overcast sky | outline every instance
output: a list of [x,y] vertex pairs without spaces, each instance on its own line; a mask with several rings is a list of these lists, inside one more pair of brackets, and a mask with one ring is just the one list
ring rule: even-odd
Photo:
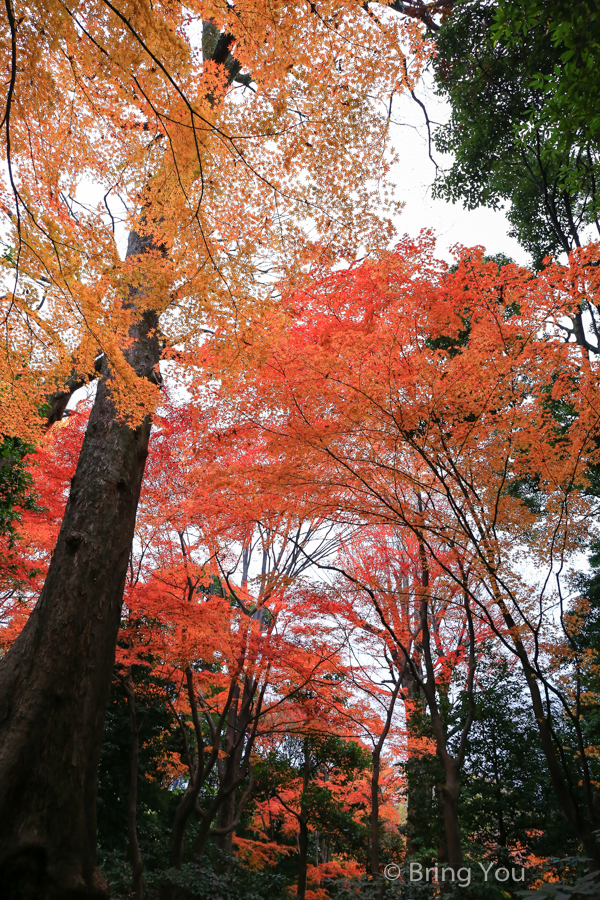
[[[394,171],[394,180],[397,186],[397,198],[405,202],[404,210],[396,223],[399,233],[416,237],[422,228],[433,228],[438,240],[437,249],[441,257],[450,258],[449,248],[457,242],[466,246],[483,245],[490,254],[502,252],[520,264],[529,265],[529,256],[514,239],[508,236],[509,225],[503,212],[486,209],[466,210],[460,205],[432,199],[431,189],[435,176],[435,168],[428,155],[427,134],[422,109],[407,95],[395,102],[393,117],[399,124],[393,125],[393,137],[400,160]],[[444,123],[449,118],[449,107],[437,98],[430,86],[431,80],[427,77],[416,90],[416,95],[425,103],[430,119]],[[443,157],[433,149],[433,156],[442,168],[449,165],[449,157]]]

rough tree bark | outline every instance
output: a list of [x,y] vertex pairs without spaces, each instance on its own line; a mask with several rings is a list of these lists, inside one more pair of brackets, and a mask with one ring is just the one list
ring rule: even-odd
[[[149,415],[136,429],[119,420],[110,392],[110,373],[100,380],[57,543],[38,603],[16,642],[0,663],[0,896],[18,900],[64,900],[107,897],[106,885],[96,865],[96,810],[97,772],[121,613],[124,586],[151,426]],[[138,376],[155,380],[159,353],[156,312],[146,310],[129,330],[132,343],[125,355]],[[139,255],[151,248],[151,240],[132,232],[129,239],[128,257]],[[143,295],[137,291],[130,297],[130,303],[143,309]]]

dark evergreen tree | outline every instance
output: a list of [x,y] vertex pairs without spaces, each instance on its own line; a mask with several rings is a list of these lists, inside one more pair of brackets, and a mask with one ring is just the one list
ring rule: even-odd
[[[577,58],[585,59],[586,71],[597,72],[600,53],[597,35],[600,30],[600,18],[596,5],[536,2],[521,3],[481,0],[458,0],[436,35],[435,75],[439,93],[451,103],[450,123],[438,129],[435,138],[438,150],[455,155],[449,170],[438,179],[436,193],[448,199],[463,202],[469,207],[506,207],[513,234],[532,255],[535,265],[540,267],[545,256],[578,247],[590,225],[598,239],[600,149],[597,104],[588,87],[582,100],[574,74]],[[580,97],[577,106],[568,106],[575,94]],[[568,93],[563,83],[571,77]],[[571,30],[566,25],[573,18]]]
[[[539,857],[561,857],[577,853],[577,840],[554,795],[531,706],[518,671],[512,671],[504,660],[492,666],[480,679],[477,700],[477,717],[470,735],[460,807],[461,824],[466,834],[471,856],[476,858],[484,853],[500,865],[515,865],[521,854]],[[565,744],[570,739],[565,728]],[[493,857],[488,855],[493,847]]]

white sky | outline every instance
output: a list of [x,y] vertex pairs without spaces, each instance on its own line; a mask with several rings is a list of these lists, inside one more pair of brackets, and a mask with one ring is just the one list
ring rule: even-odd
[[[428,155],[427,133],[423,110],[406,94],[394,103],[393,118],[397,124],[393,126],[393,139],[400,162],[394,169],[393,179],[397,187],[397,198],[406,204],[396,223],[399,233],[415,238],[424,227],[433,229],[438,239],[437,254],[443,258],[450,258],[449,248],[458,243],[467,246],[483,245],[490,254],[503,253],[522,265],[530,264],[529,257],[514,238],[508,238],[509,225],[503,212],[483,208],[471,211],[465,209],[460,205],[432,199],[431,188],[435,178],[435,168]],[[430,120],[442,123],[449,119],[449,106],[436,97],[431,87],[431,78],[427,76],[414,92],[426,106]],[[450,158],[444,157],[433,149],[432,153],[440,167],[449,166]]]

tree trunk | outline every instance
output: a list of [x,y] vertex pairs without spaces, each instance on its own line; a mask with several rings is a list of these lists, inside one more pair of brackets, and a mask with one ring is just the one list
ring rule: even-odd
[[297,900],[305,900],[307,885],[308,847],[308,811],[306,807],[306,796],[308,789],[310,778],[310,753],[309,738],[304,738],[304,753],[302,793],[300,805],[300,814],[298,818],[299,828],[299,869],[297,891]]
[[[232,842],[233,838],[232,825],[234,820],[236,805],[236,790],[234,786],[240,777],[240,765],[243,748],[243,738],[248,724],[246,716],[238,714],[238,697],[229,710],[226,744],[227,758],[223,768],[223,776],[220,780],[219,792],[223,794],[218,810],[217,819],[217,832],[214,836],[215,844],[225,856],[230,856],[232,852]],[[247,684],[244,685],[244,694],[247,690]]]
[[[106,884],[96,865],[96,812],[97,772],[121,613],[123,592],[151,426],[149,415],[136,429],[118,420],[110,392],[110,378],[100,380],[54,554],[38,603],[14,645],[0,663],[0,896],[13,899],[64,900],[107,897]],[[156,312],[148,311],[130,328],[132,344],[125,354],[138,376],[153,379],[159,358]],[[152,248],[151,240],[131,232],[127,256],[135,256]],[[144,302],[138,290],[130,296],[131,307]]]
[[406,671],[406,663],[404,663],[395,684],[386,713],[386,720],[380,736],[373,749],[372,756],[371,795],[370,840],[370,865],[372,878],[379,881],[378,896],[381,900],[384,892],[384,884],[381,878],[379,859],[380,832],[379,823],[379,789],[381,758],[383,747],[391,726],[396,700],[402,684],[403,677]]
[[[458,818],[458,800],[460,792],[460,774],[466,750],[467,740],[475,714],[473,696],[476,659],[475,654],[475,634],[466,583],[464,588],[465,610],[468,624],[469,638],[468,674],[466,691],[469,705],[468,712],[462,725],[458,750],[454,756],[448,750],[446,727],[439,709],[436,692],[440,688],[436,683],[436,675],[432,655],[429,623],[430,593],[429,564],[422,535],[418,533],[419,553],[421,564],[421,597],[420,610],[423,660],[427,680],[422,683],[422,688],[429,710],[437,755],[444,767],[445,783],[438,788],[443,811],[446,841],[446,851],[449,864],[455,870],[463,866],[463,855],[460,828]],[[423,510],[419,496],[419,511]]]
[[307,823],[301,818],[299,821],[299,869],[297,891],[297,900],[305,900],[307,885],[308,849],[308,830]]
[[190,775],[187,787],[175,811],[172,833],[172,841],[170,857],[170,866],[178,869],[182,867],[184,859],[184,839],[187,823],[192,811],[196,809],[200,790],[218,757],[218,748],[213,748],[206,767],[204,760],[204,742],[196,698],[196,691],[192,669],[189,665],[186,669],[186,683],[189,703],[192,714],[196,744],[195,762],[194,754],[190,749],[186,735],[184,724],[178,714],[174,711],[180,726],[186,750]]
[[[414,757],[408,760],[412,771],[407,779],[407,788],[406,795],[407,805],[406,824],[405,829],[407,854],[414,857],[418,852],[419,848],[417,837],[419,833],[419,818],[425,816],[431,829],[437,812],[432,808],[431,800],[433,783],[426,773],[420,759]],[[410,701],[410,710],[407,714],[407,728],[409,735],[420,736],[420,728],[415,725],[415,721],[424,717],[424,699],[417,680],[410,666],[406,666],[402,678],[402,684],[405,691],[405,697]],[[412,661],[416,671],[422,676],[419,657],[416,652]],[[415,773],[416,769],[420,770],[417,777]]]
[[182,867],[184,860],[184,851],[185,847],[184,840],[185,832],[188,820],[196,805],[200,784],[190,782],[176,809],[172,831],[172,843],[169,863],[171,867],[179,869]]
[[548,719],[545,713],[542,698],[535,674],[523,649],[521,659],[531,698],[542,747],[546,760],[555,794],[566,816],[573,826],[587,854],[589,872],[600,872],[600,847],[594,835],[594,827],[581,812],[573,791],[563,773]]
[[218,831],[215,835],[215,843],[225,856],[231,856],[233,847],[233,825],[236,809],[236,790],[232,790],[224,799],[220,806],[217,818],[217,827]]
[[439,786],[439,794],[444,817],[447,859],[450,866],[456,870],[462,867],[463,861],[462,843],[458,815],[458,800],[460,792],[459,767],[455,759],[445,765],[446,783]]
[[371,876],[375,879],[380,875],[379,860],[379,788],[380,766],[380,753],[376,747],[372,755],[371,794],[370,841],[370,860]]
[[143,871],[144,867],[137,834],[137,794],[139,755],[139,731],[137,723],[135,699],[135,690],[130,668],[128,675],[123,681],[123,685],[127,698],[130,721],[130,729],[132,746],[130,774],[130,785],[128,801],[128,838],[132,869],[132,889],[136,900],[143,900]]
[[[513,618],[498,592],[496,602],[501,611],[508,630],[514,637],[515,652],[520,661],[529,691],[543,752],[545,756],[551,780],[556,797],[565,815],[572,825],[586,853],[589,871],[600,873],[600,845],[595,836],[595,822],[590,820],[590,811],[593,818],[593,810],[581,810],[571,782],[559,756],[559,751],[549,718],[545,709],[536,673],[530,661],[527,650],[519,636]],[[581,766],[586,764],[584,752]],[[585,775],[582,770],[579,775]]]
[[[219,788],[208,810],[204,811],[202,823],[198,832],[194,852],[195,857],[203,856],[209,835],[213,835],[216,844],[226,856],[232,854],[233,833],[239,822],[245,805],[253,790],[253,777],[250,759],[255,739],[266,686],[265,681],[253,708],[258,682],[247,674],[244,683],[241,706],[238,710],[239,685],[231,685],[230,694],[231,705],[227,713],[227,728],[225,744],[226,762],[217,761]],[[238,802],[237,792],[247,775],[250,779]],[[221,727],[212,734],[213,745],[221,742]],[[218,814],[217,826],[212,828],[212,823]]]

